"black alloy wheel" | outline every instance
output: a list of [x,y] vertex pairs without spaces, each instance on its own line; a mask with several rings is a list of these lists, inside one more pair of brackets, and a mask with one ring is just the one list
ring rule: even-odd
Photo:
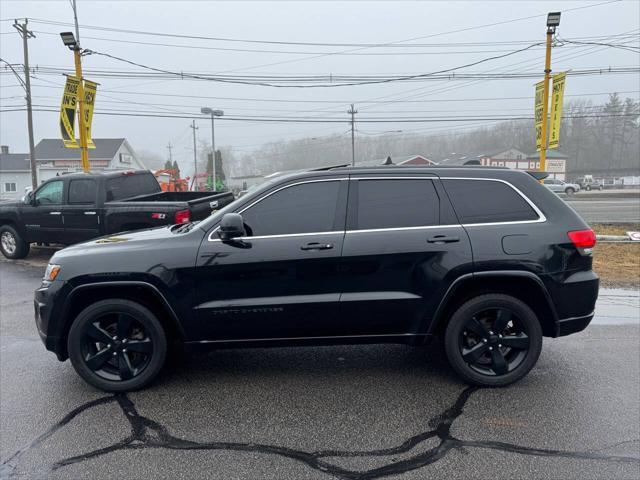
[[459,336],[460,348],[463,360],[474,370],[485,375],[503,375],[517,368],[522,362],[529,348],[529,337],[523,329],[518,317],[511,311],[505,308],[488,308],[480,311],[467,319]]
[[542,333],[538,319],[528,306],[516,298],[500,294],[490,294],[473,298],[461,306],[452,317],[445,334],[445,348],[452,367],[469,383],[485,386],[503,386],[514,382],[525,376],[535,364],[539,356],[542,343]]
[[88,367],[100,377],[109,380],[128,380],[140,374],[148,365],[153,353],[153,343],[142,325],[133,317],[126,313],[113,313],[100,316],[93,321],[86,323],[83,329],[83,339],[81,347],[84,360]]
[[82,311],[73,323],[68,340],[69,354],[74,368],[86,381],[103,390],[110,391],[125,391],[138,389],[150,382],[162,368],[166,354],[166,340],[163,328],[155,316],[146,307],[127,300],[112,299],[98,302]]

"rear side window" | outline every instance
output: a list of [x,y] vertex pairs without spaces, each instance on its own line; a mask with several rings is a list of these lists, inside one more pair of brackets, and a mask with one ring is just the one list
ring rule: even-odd
[[461,223],[465,224],[537,220],[539,216],[520,194],[507,184],[501,182],[488,180],[455,180],[443,179],[443,183]]
[[71,180],[69,186],[69,204],[91,204],[95,203],[96,195],[96,184],[94,180],[84,179],[80,179],[76,180]]
[[160,191],[159,185],[153,174],[125,174],[107,180],[106,185],[106,196],[107,201],[119,200],[132,197],[156,193]]
[[439,225],[439,199],[431,180],[397,179],[387,180],[358,180],[358,186],[357,229],[401,228]]
[[[249,228],[247,233],[252,236],[279,235],[335,231],[334,225],[337,215],[340,181],[327,181],[301,184],[285,188],[265,198],[241,213],[245,223]],[[343,230],[344,224],[338,229]]]

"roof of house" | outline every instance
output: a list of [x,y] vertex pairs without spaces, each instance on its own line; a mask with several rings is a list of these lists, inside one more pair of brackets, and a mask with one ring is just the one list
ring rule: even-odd
[[[560,152],[556,150],[547,150],[546,153],[546,158],[557,159],[568,159],[569,157],[561,152]],[[527,155],[527,159],[540,159],[540,155],[539,151],[534,153],[530,154]]]
[[[79,149],[69,148],[65,148],[61,139],[43,139],[36,145],[35,150],[36,160],[41,161],[66,160],[80,160],[80,153]],[[125,138],[99,138],[93,140],[97,148],[89,150],[89,156],[90,160],[110,160],[114,158],[118,150],[125,141]]]
[[434,159],[438,165],[468,165],[479,164],[480,158],[486,156],[481,153],[454,153],[456,152],[445,155],[435,158]]
[[25,153],[2,153],[0,156],[0,171],[30,171],[29,154]]

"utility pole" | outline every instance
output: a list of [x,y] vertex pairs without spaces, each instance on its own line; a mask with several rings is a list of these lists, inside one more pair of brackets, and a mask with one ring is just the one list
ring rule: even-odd
[[351,104],[350,108],[351,109],[346,112],[351,115],[351,133],[352,153],[352,166],[355,166],[355,114],[359,112],[358,111],[354,109],[354,104]]
[[17,29],[23,40],[24,67],[25,83],[27,110],[28,130],[31,174],[32,188],[34,192],[38,185],[37,172],[37,166],[35,154],[34,133],[33,129],[32,106],[29,63],[28,46],[28,38],[35,38],[35,34],[26,28],[28,21],[26,17],[21,25],[16,19],[13,26]]
[[540,153],[540,171],[546,171],[546,159],[547,141],[548,119],[549,97],[551,70],[551,52],[553,36],[560,21],[560,12],[549,12],[547,19],[546,44],[545,57],[544,83],[543,98],[543,116],[541,130],[542,139]]
[[189,127],[193,129],[193,145],[194,167],[194,181],[193,185],[197,188],[197,173],[198,175],[197,166],[197,160],[196,139],[196,131],[199,127],[196,126],[195,121],[194,119],[191,126]]
[[166,148],[168,149],[169,153],[169,160],[172,164],[172,153],[173,145],[172,147],[171,142],[169,142]]

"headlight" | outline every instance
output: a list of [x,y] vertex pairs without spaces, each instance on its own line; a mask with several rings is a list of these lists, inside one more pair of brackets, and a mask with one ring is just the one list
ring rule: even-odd
[[55,280],[59,273],[61,269],[60,265],[50,264],[48,264],[45,272],[43,280],[45,281],[49,281],[50,282]]

